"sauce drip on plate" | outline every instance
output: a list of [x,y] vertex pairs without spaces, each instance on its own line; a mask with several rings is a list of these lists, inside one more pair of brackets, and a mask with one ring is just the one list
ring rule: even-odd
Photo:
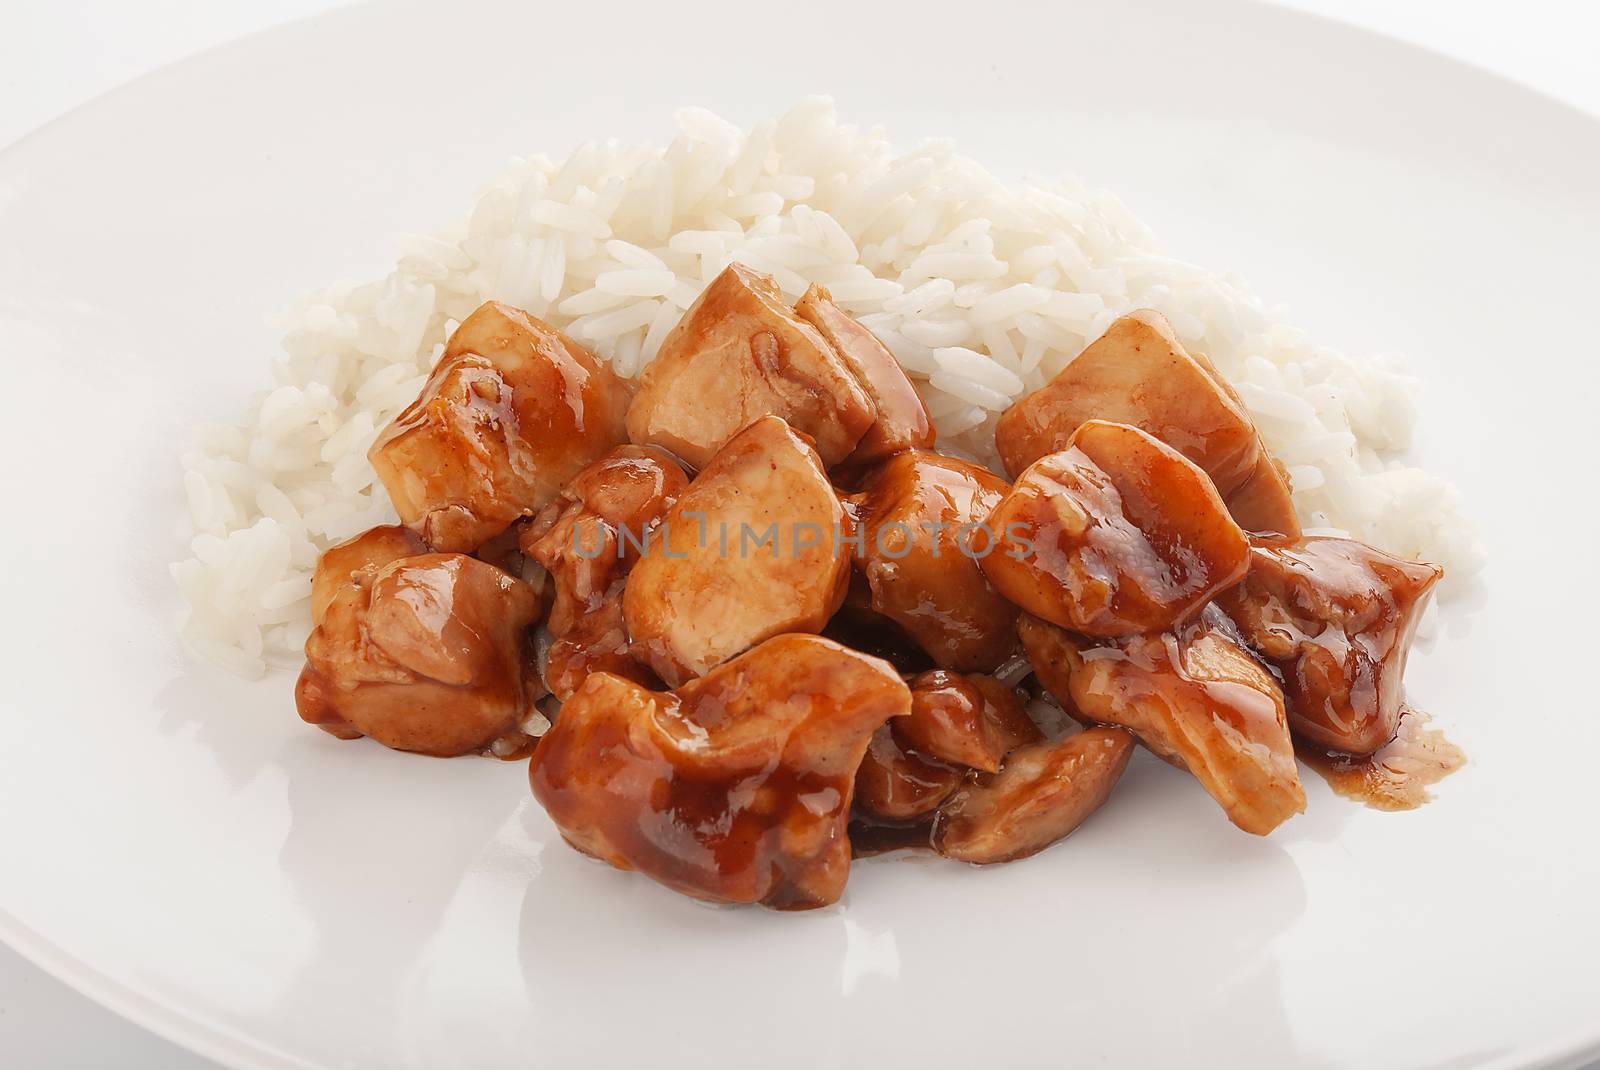
[[1336,793],[1382,811],[1414,810],[1433,798],[1428,788],[1462,767],[1466,761],[1465,753],[1431,725],[1430,715],[1407,705],[1403,711],[1394,739],[1366,759],[1301,745],[1298,757],[1323,777]]

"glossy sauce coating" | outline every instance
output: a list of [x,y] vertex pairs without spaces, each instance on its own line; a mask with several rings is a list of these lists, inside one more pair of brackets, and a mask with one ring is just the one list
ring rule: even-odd
[[321,622],[336,599],[354,582],[364,582],[357,579],[359,574],[371,572],[400,559],[425,553],[429,550],[417,533],[401,525],[382,525],[329,548],[320,555],[313,574],[312,589],[312,616],[314,625]]
[[636,870],[685,894],[708,900],[800,909],[836,902],[848,877],[851,850],[846,831],[857,770],[872,734],[889,719],[909,712],[910,692],[888,665],[812,635],[786,635],[775,638],[673,692],[653,692],[605,673],[592,674],[566,704],[533,756],[531,788],[567,840],[577,848],[620,868]]
[[880,727],[874,734],[857,772],[855,804],[858,812],[872,819],[904,821],[931,815],[945,799],[961,785],[966,775],[965,770],[913,750],[904,745],[894,727],[903,717]]
[[1192,616],[1219,591],[1239,581],[1248,566],[1249,541],[1227,512],[1206,474],[1167,445],[1132,426],[1091,421],[1079,427],[1066,450],[1044,457],[1029,467],[988,519],[1001,543],[981,564],[996,589],[1029,613],[1086,635],[1113,637],[1162,631]]
[[1242,401],[1204,356],[1187,352],[1162,314],[1141,308],[1118,319],[1049,383],[1015,403],[997,423],[995,442],[1006,469],[1014,477],[1040,458],[1064,449],[1079,426],[1092,419],[1138,427],[1175,449],[1208,473],[1237,522],[1246,530],[1275,532],[1292,538],[1300,534],[1286,475],[1265,447]]
[[1303,744],[1297,748],[1301,761],[1321,775],[1337,794],[1362,802],[1371,808],[1387,811],[1412,810],[1431,800],[1430,787],[1467,763],[1464,753],[1435,727],[1425,713],[1408,707],[1403,709],[1394,738],[1366,758],[1330,751]]
[[552,638],[546,650],[542,678],[552,695],[563,702],[571,696],[589,675],[596,672],[607,672],[653,689],[664,686],[659,676],[644,662],[635,656],[624,618],[622,603],[624,586],[619,580],[593,610],[577,619],[573,627],[561,636]]
[[911,712],[877,731],[857,777],[857,814],[866,821],[895,823],[927,817],[975,772],[996,773],[1010,751],[1044,740],[1043,734],[1029,717],[1017,692],[991,677],[936,670],[920,674],[909,681],[912,694]]
[[1104,803],[1129,762],[1134,744],[1132,735],[1118,728],[1092,728],[1053,740],[1033,743],[1012,751],[998,775],[972,777],[942,805],[934,825],[932,844],[944,856],[977,864],[1001,863],[1030,856],[1067,836]]
[[426,554],[386,560],[395,546],[380,546],[370,566],[350,571],[354,550],[347,544],[326,571],[346,577],[325,606],[306,645],[307,663],[295,690],[301,718],[345,739],[365,734],[392,748],[450,757],[486,750],[526,719],[538,694],[525,676],[528,628],[537,618],[541,601],[526,584],[477,559],[455,554]]
[[623,598],[624,616],[635,654],[672,686],[701,674],[768,637],[787,632],[819,632],[842,602],[848,581],[849,559],[836,550],[836,534],[848,528],[844,510],[809,443],[776,416],[759,419],[728,442],[680,495],[666,515],[660,533],[630,573]]
[[522,551],[542,565],[553,579],[555,594],[547,625],[553,638],[545,678],[553,694],[564,701],[591,671],[608,671],[648,685],[657,681],[653,673],[631,656],[621,603],[626,576],[650,542],[659,537],[660,521],[688,484],[688,477],[672,457],[655,447],[617,446],[580,472],[559,497],[544,508],[521,536]]
[[[370,586],[372,576],[387,564],[428,551],[419,534],[401,525],[381,525],[327,549],[319,556],[312,578],[312,617],[314,629],[307,643],[308,659],[312,641],[337,603],[343,603],[332,627],[335,631],[348,630],[354,620],[351,604],[355,591]],[[343,740],[361,738],[362,732],[343,718],[331,696],[323,693],[329,686],[329,677],[338,670],[328,664],[314,670],[308,661],[296,683],[296,707],[302,719]]]
[[627,401],[626,389],[608,368],[576,342],[521,310],[489,301],[461,323],[419,396],[378,437],[367,455],[405,523],[415,528],[434,550],[469,552],[548,503],[579,470],[624,438],[623,417]]
[[991,548],[981,527],[1010,486],[987,470],[963,461],[920,450],[898,454],[869,472],[860,491],[849,499],[858,516],[860,541],[852,550],[856,567],[868,582],[872,609],[897,623],[943,668],[964,672],[993,670],[1014,651],[1015,606],[1002,597],[985,576],[975,556]]
[[1006,755],[1015,748],[1040,741],[1044,737],[1026,712],[1018,693],[991,677],[936,670],[918,675],[909,681],[913,697],[911,714],[892,723],[894,732],[908,747],[939,760],[990,773],[998,772]]
[[1243,583],[1219,596],[1218,603],[1237,623],[1247,643],[1280,672],[1289,706],[1290,722],[1296,734],[1318,747],[1359,755],[1370,754],[1393,738],[1400,716],[1404,668],[1415,630],[1443,570],[1436,566],[1397,558],[1350,539],[1309,537],[1290,543],[1259,543],[1251,551],[1251,570]]
[[936,434],[920,397],[895,357],[871,331],[835,305],[827,289],[813,284],[795,305],[795,313],[818,330],[852,373],[872,403],[875,419],[844,463],[852,467],[867,467],[901,451],[933,447]]
[[811,438],[827,467],[846,458],[875,421],[873,405],[849,367],[818,331],[789,308],[771,278],[735,262],[714,279],[663,342],[656,358],[648,365],[627,414],[627,432],[634,442],[661,445],[694,467],[701,468],[736,434],[762,416],[776,415]]
[[1305,796],[1299,777],[1282,698],[1275,680],[1239,645],[1230,622],[1212,606],[1196,619],[1172,632],[1108,640],[1088,640],[1026,615],[1019,623],[1019,631],[1039,679],[1080,721],[1125,726],[1159,756],[1188,768],[1240,829],[1263,836],[1305,807]]
[[1293,502],[1291,480],[1285,467],[1268,452],[1263,443],[1260,462],[1247,480],[1224,496],[1225,503],[1237,523],[1248,532],[1262,536],[1292,538],[1300,536],[1301,528]]

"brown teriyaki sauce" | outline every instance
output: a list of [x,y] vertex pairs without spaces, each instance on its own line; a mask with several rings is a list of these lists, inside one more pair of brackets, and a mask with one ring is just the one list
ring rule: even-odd
[[848,825],[853,857],[862,858],[906,849],[932,851],[933,815],[913,821],[892,821],[869,816],[858,811],[852,815]]
[[1465,753],[1434,727],[1428,714],[1406,705],[1403,709],[1394,739],[1367,758],[1325,751],[1302,743],[1296,745],[1299,759],[1322,776],[1336,793],[1382,811],[1412,810],[1431,800],[1429,788],[1467,763]]

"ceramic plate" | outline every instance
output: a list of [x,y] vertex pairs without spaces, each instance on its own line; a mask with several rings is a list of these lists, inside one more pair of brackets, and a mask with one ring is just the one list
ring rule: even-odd
[[[1600,851],[1592,825],[1600,720],[1585,672],[1597,599],[1593,446],[1600,378],[1592,314],[1600,217],[1600,125],[1546,99],[1409,47],[1277,9],[1224,2],[867,5],[551,5],[490,2],[353,8],[255,37],[148,77],[61,120],[0,156],[0,353],[4,353],[3,714],[0,718],[0,935],[55,975],[160,1033],[233,1066],[866,1066],[1086,1064],[1421,1067],[1566,1066],[1600,1050]],[[276,335],[265,319],[303,287],[380,273],[399,251],[392,235],[447,223],[511,153],[565,150],[587,136],[662,137],[678,104],[702,103],[744,124],[817,90],[835,94],[844,116],[912,140],[947,134],[1002,176],[1070,171],[1121,193],[1181,257],[1241,273],[1330,345],[1408,354],[1427,391],[1418,460],[1459,481],[1493,556],[1480,586],[1447,607],[1441,635],[1414,658],[1409,687],[1472,759],[1418,812],[1362,810],[1308,776],[1309,811],[1266,840],[1237,833],[1184,773],[1141,760],[1106,809],[1065,845],[1023,863],[985,870],[889,857],[860,863],[840,906],[802,916],[707,908],[576,855],[530,801],[521,764],[429,760],[332,740],[294,717],[287,674],[247,683],[182,659],[171,631],[179,450],[195,420],[234,415],[265,378]]]

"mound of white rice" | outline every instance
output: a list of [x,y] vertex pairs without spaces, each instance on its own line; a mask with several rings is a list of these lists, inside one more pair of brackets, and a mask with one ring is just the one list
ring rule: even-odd
[[1415,384],[1387,364],[1320,348],[1267,310],[1241,281],[1170,259],[1114,196],[1067,181],[1004,186],[943,140],[897,155],[880,132],[839,125],[831,100],[811,97],[781,117],[743,131],[699,108],[678,112],[679,135],[666,147],[586,143],[561,163],[539,156],[516,160],[481,196],[464,225],[418,241],[384,280],[307,295],[293,311],[270,390],[237,425],[202,425],[183,459],[190,555],[171,568],[187,604],[181,635],[194,653],[245,675],[299,660],[309,630],[310,574],[321,549],[395,516],[364,455],[381,427],[416,396],[455,324],[489,298],[527,309],[593,347],[623,376],[636,376],[701,288],[733,259],[770,274],[792,299],[816,281],[885,340],[920,389],[946,449],[991,461],[994,420],[1013,400],[1045,383],[1119,315],[1138,306],[1163,311],[1187,346],[1208,355],[1244,398],[1273,451],[1290,468],[1299,515],[1311,531],[1346,533],[1396,553],[1441,562],[1456,580],[1481,567],[1481,551],[1448,483],[1387,459],[1408,444],[1414,423]]

